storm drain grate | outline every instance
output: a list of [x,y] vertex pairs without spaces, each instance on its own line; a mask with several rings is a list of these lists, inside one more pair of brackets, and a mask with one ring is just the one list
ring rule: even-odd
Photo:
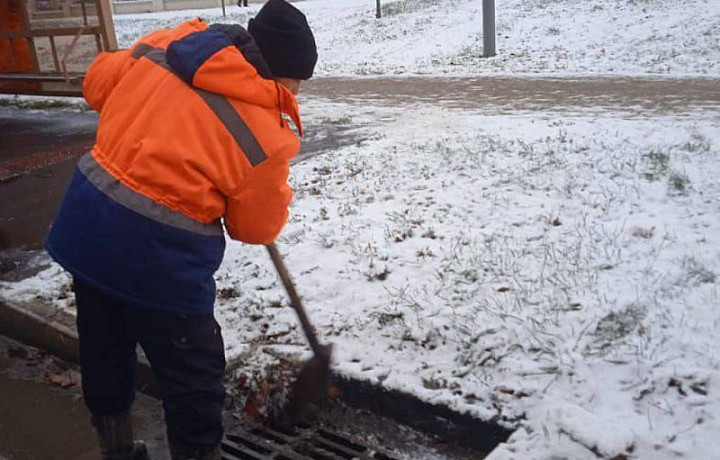
[[249,425],[243,428],[237,428],[231,433],[227,434],[222,443],[222,460],[397,460],[392,457],[360,444],[343,435],[322,429],[314,429],[308,428],[298,429],[296,434],[258,425]]

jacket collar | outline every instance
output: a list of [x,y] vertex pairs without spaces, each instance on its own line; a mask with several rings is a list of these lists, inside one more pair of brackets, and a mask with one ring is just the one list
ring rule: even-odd
[[181,78],[194,87],[267,108],[276,108],[290,117],[302,137],[303,133],[297,100],[289,90],[273,80],[269,69],[250,34],[240,26],[219,27],[215,25],[209,28],[206,24],[200,22],[197,26],[199,30],[169,44],[167,48],[167,61],[170,66]]

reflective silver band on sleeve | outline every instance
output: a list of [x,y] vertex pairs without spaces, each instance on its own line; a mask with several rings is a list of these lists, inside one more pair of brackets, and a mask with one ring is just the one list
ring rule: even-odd
[[130,188],[110,174],[95,160],[90,152],[81,157],[78,163],[78,168],[89,181],[103,193],[119,204],[137,213],[155,221],[169,226],[205,236],[223,236],[223,229],[219,219],[211,223],[207,224],[194,219],[178,211],[173,210]]

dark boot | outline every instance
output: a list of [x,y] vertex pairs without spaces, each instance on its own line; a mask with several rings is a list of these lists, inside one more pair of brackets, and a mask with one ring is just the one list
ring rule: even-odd
[[134,442],[132,424],[129,412],[110,416],[93,414],[92,421],[96,431],[102,456],[102,460],[149,460],[149,458],[145,444],[141,441]]
[[172,460],[221,460],[220,445],[213,446],[197,447],[194,446],[178,445],[171,443],[170,445],[170,449]]

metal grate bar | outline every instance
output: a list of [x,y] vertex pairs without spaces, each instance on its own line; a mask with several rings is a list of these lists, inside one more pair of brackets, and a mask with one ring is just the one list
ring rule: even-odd
[[379,460],[396,460],[395,458],[388,456],[380,452],[374,452],[371,458]]
[[308,460],[308,457],[292,452],[288,452],[286,451],[277,455],[274,460]]
[[317,460],[344,460],[343,458],[335,455],[329,452],[325,452],[320,450],[314,449],[308,446],[306,446],[303,453],[306,455],[308,459]]
[[268,460],[273,458],[249,449],[242,445],[226,439],[222,444],[223,459],[230,460]]
[[286,443],[282,442],[276,442],[274,443],[265,438],[254,435],[248,432],[238,432],[228,436],[230,439],[238,441],[249,447],[253,446],[255,448],[260,451],[270,451],[274,448],[274,444],[278,444],[282,445]]
[[331,452],[336,455],[346,460],[351,460],[358,457],[358,452],[349,449],[343,446],[321,438],[316,438],[314,441],[315,446]]
[[321,429],[322,430],[318,430],[318,433],[321,437],[342,445],[356,452],[361,453],[367,451],[367,447],[354,443],[346,438]]
[[287,444],[291,442],[297,438],[297,434],[285,433],[273,429],[265,427],[257,427],[250,430],[251,433],[269,440],[282,444]]
[[265,443],[261,442],[255,442],[251,439],[244,438],[243,436],[232,435],[228,436],[229,442],[239,446],[244,446],[244,447],[253,451],[264,455],[268,455],[273,452],[273,448]]

